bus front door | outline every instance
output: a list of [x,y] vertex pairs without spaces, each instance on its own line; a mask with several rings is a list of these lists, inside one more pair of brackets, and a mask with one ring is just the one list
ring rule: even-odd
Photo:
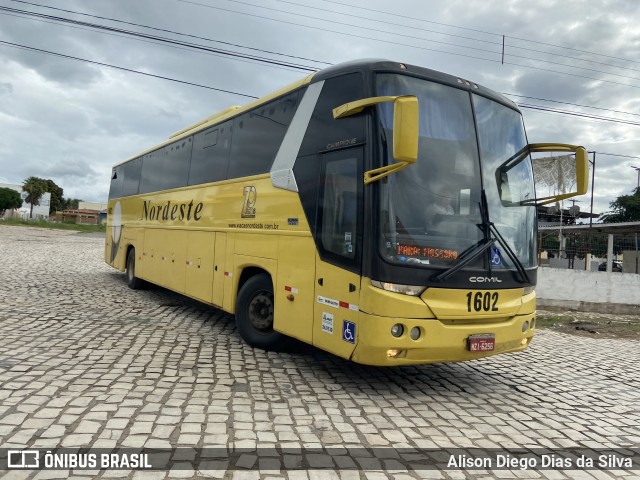
[[360,275],[356,273],[360,255],[360,243],[358,231],[362,223],[360,214],[362,183],[361,177],[362,147],[357,147],[322,154],[320,165],[320,186],[318,194],[317,242],[320,253],[316,253],[316,274],[313,337],[313,344],[345,358],[350,358],[358,339],[358,303],[360,292]]

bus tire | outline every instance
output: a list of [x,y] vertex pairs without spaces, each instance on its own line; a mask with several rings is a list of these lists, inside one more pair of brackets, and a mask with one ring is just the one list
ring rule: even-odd
[[275,304],[271,279],[267,274],[258,274],[250,278],[244,283],[239,292],[236,301],[235,321],[240,336],[248,345],[266,350],[278,350],[284,348],[289,342],[289,337],[273,330]]
[[134,290],[142,289],[144,285],[144,281],[135,276],[135,249],[131,248],[128,253],[127,258],[125,272],[126,279],[128,287]]

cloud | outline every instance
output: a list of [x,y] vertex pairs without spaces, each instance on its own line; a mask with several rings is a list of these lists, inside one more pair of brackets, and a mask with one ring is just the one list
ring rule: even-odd
[[[631,0],[602,0],[596,9],[588,0],[558,0],[491,2],[484,0],[436,0],[427,3],[409,0],[392,3],[373,0],[360,9],[334,3],[322,4],[323,11],[271,1],[259,5],[289,12],[285,13],[232,3],[220,3],[216,9],[166,0],[111,3],[59,0],[55,7],[123,20],[229,43],[190,38],[195,43],[321,67],[315,60],[337,63],[357,58],[387,58],[452,73],[498,91],[512,94],[515,101],[638,121],[639,116],[516,97],[522,95],[634,113],[640,111],[638,81],[613,74],[640,78],[640,31],[636,25],[640,4]],[[250,101],[241,97],[11,47],[0,45],[0,127],[4,136],[0,146],[0,175],[17,184],[31,174],[53,178],[68,194],[89,200],[106,200],[111,166],[166,139],[170,134],[227,107]],[[305,72],[288,70],[83,29],[3,15],[2,40],[259,97],[305,76]],[[529,140],[575,143],[599,152],[633,156],[639,155],[638,127],[523,109]],[[610,200],[636,186],[630,166],[636,160],[599,154],[596,163],[595,211],[606,209]],[[178,35],[30,6],[21,8],[185,40]],[[310,59],[296,59],[242,49],[228,42]],[[501,63],[503,33],[506,46],[505,64]],[[219,8],[244,11],[254,16],[224,11]],[[264,17],[276,18],[290,23],[271,22]],[[339,23],[356,24],[365,28],[350,27]],[[357,17],[371,17],[382,21],[376,22]],[[318,19],[298,17],[298,12]],[[394,15],[379,13],[392,10]]]

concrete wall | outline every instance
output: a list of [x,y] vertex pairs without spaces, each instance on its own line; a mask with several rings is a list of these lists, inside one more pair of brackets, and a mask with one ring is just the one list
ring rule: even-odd
[[623,273],[589,272],[582,270],[573,270],[542,267],[538,269],[538,280],[536,290],[539,307],[544,308],[552,307],[612,313],[625,313],[640,314],[640,275]]

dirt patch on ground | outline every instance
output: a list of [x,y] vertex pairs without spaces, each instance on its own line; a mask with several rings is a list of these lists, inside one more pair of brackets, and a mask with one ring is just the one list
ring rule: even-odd
[[547,328],[562,332],[567,333],[594,338],[616,338],[640,340],[640,318],[635,315],[627,315],[607,314],[584,312],[551,312],[538,309],[536,321],[537,328]]

